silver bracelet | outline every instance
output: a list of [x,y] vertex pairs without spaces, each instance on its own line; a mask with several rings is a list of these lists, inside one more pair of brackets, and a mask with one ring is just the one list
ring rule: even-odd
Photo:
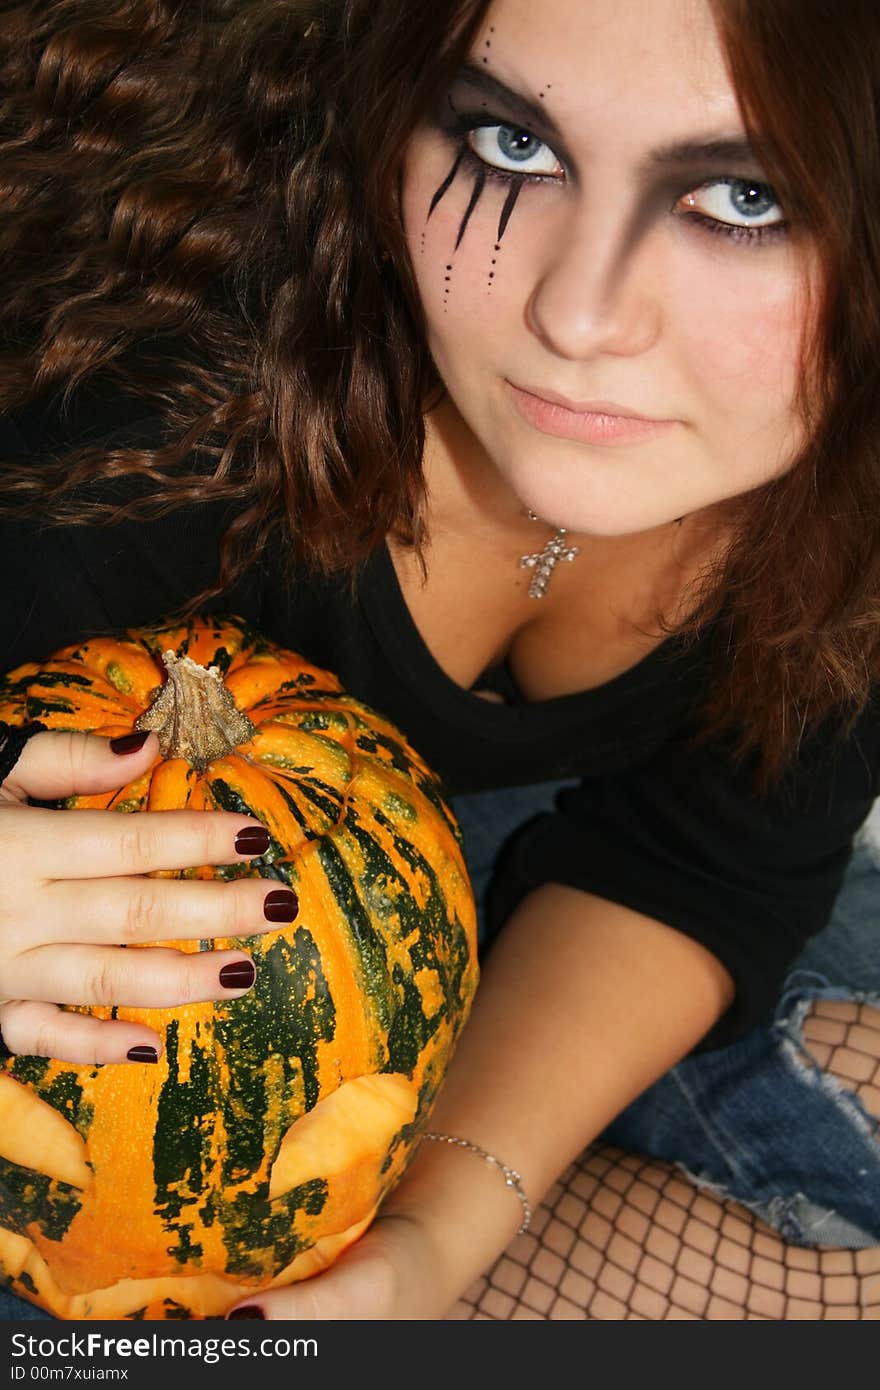
[[499,1169],[503,1176],[505,1183],[518,1197],[523,1209],[523,1219],[517,1234],[524,1234],[529,1228],[532,1218],[532,1209],[523,1187],[521,1175],[481,1147],[463,1138],[440,1133],[428,1132],[422,1135],[422,1139],[454,1145],[469,1151],[483,1159],[486,1163]]

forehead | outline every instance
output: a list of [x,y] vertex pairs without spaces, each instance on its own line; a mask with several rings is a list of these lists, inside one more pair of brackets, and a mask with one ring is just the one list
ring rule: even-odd
[[574,139],[579,128],[602,139],[624,127],[634,136],[644,132],[665,139],[692,136],[694,131],[731,133],[742,130],[742,121],[709,0],[539,0],[493,0],[471,52],[471,62],[537,100]]

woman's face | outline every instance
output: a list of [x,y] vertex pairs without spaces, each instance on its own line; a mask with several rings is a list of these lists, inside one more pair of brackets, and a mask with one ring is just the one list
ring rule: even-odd
[[514,498],[556,525],[597,536],[644,531],[752,489],[788,468],[803,437],[794,403],[807,313],[808,253],[791,233],[748,143],[707,0],[494,0],[467,64],[411,143],[406,160],[403,208],[408,245],[429,329],[429,347],[453,403]]

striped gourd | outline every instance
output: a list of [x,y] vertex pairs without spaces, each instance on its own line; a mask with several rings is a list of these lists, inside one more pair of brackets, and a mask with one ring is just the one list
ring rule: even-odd
[[[63,1318],[196,1318],[218,1316],[246,1292],[307,1277],[333,1261],[369,1224],[381,1199],[402,1173],[433,1102],[476,987],[475,915],[457,828],[437,779],[389,720],[344,692],[334,676],[271,644],[237,620],[224,618],[95,639],[14,671],[0,684],[0,719],[117,736],[148,723],[161,726],[162,755],[148,774],[115,793],[71,798],[69,807],[232,810],[257,817],[270,831],[271,848],[259,861],[166,875],[226,879],[257,873],[293,886],[300,902],[296,922],[244,940],[210,944],[244,946],[257,965],[257,985],[241,999],[164,1010],[117,1008],[114,1015],[148,1022],[165,1040],[159,1065],[77,1065],[35,1057],[12,1057],[0,1066],[0,1272],[9,1288]],[[168,702],[187,712],[188,726],[178,747],[167,743]],[[177,942],[180,950],[199,950],[200,942]]]

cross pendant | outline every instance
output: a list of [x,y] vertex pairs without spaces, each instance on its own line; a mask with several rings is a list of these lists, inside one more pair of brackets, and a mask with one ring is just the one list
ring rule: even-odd
[[561,528],[547,542],[541,552],[521,556],[519,566],[531,568],[535,571],[528,590],[528,596],[534,598],[542,598],[556,565],[562,561],[572,562],[580,551],[578,546],[567,547],[564,543],[565,529]]

